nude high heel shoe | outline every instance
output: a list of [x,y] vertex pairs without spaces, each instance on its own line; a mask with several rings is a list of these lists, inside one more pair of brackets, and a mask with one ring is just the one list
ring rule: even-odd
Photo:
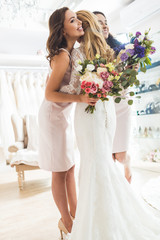
[[69,240],[70,234],[64,225],[64,222],[63,224],[62,219],[60,219],[58,223],[58,227],[60,231],[61,236],[61,240]]

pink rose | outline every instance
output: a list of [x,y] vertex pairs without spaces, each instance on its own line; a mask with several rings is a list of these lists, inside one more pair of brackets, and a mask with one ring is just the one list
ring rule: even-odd
[[104,81],[103,88],[102,87],[103,91],[107,91],[107,92],[111,90],[111,88],[113,85],[114,84],[110,81]]
[[106,81],[108,82],[108,86],[111,87],[113,86],[113,82],[111,81]]
[[108,76],[109,78],[109,73],[107,72],[102,72],[101,71],[100,76],[104,81],[107,80]]
[[102,93],[106,93],[106,91],[103,87],[102,89]]
[[99,92],[97,95],[98,98],[101,98],[101,94]]
[[92,94],[96,93],[98,89],[97,84],[93,83],[92,84],[90,89]]

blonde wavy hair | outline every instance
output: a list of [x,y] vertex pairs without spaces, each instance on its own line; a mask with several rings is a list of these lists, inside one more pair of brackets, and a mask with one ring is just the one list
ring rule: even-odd
[[96,54],[98,54],[102,57],[106,59],[108,63],[114,59],[114,52],[106,42],[102,32],[102,28],[99,22],[98,21],[97,16],[90,12],[85,10],[81,10],[77,12],[76,11],[77,17],[78,19],[82,21],[82,26],[84,31],[84,35],[81,39],[81,41],[83,44],[85,54],[87,59],[92,60],[94,59]]

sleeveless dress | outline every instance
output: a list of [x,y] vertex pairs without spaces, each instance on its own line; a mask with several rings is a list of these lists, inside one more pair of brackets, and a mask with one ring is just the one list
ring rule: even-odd
[[[73,119],[74,103],[59,103],[48,101],[44,99],[41,105],[38,118],[39,122],[39,165],[42,169],[54,172],[61,172],[69,170],[75,164],[74,159],[75,159],[74,154],[74,138]],[[60,90],[64,86],[69,84],[71,71],[71,57],[70,59],[70,63],[67,70],[61,83]],[[69,52],[65,49],[60,49],[68,52],[70,58]]]
[[[73,226],[71,235],[68,239],[73,240],[160,240],[160,219],[154,216],[149,206],[147,206],[143,200],[134,193],[130,185],[124,177],[117,165],[112,158],[112,148],[116,125],[116,117],[113,98],[111,96],[109,100],[104,102],[100,101],[96,102],[96,111],[92,114],[85,113],[86,103],[77,103],[75,113],[75,132],[80,155],[79,189],[78,201],[75,220]],[[72,50],[72,67],[71,80],[69,86],[64,86],[62,91],[74,94],[80,94],[80,84],[79,77],[76,70],[78,64],[77,61],[79,59],[83,62],[86,58],[82,47]]]

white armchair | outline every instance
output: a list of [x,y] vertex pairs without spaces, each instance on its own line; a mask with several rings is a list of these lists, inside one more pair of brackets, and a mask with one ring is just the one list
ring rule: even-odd
[[[19,188],[23,190],[24,176],[24,170],[30,170],[39,169],[38,162],[38,128],[37,117],[39,108],[41,103],[44,96],[44,89],[47,75],[47,71],[26,71],[21,70],[16,72],[6,72],[4,71],[0,73],[0,90],[5,93],[3,98],[3,93],[0,97],[0,111],[3,115],[1,113],[0,120],[0,135],[2,139],[1,145],[3,146],[7,161],[11,166],[11,167],[15,167],[18,174],[18,178]],[[7,133],[7,136],[4,134]]]

